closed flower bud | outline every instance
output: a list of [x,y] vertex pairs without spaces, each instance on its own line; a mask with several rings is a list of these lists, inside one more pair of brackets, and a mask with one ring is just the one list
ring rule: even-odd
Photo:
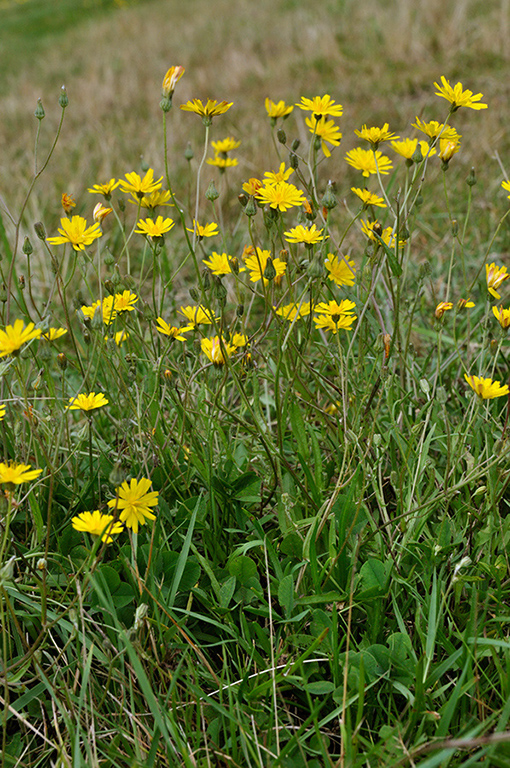
[[26,236],[22,247],[23,253],[28,256],[30,256],[33,252],[33,247],[30,240],[28,236]]
[[171,380],[173,376],[172,371],[169,369],[165,369],[163,376],[166,381],[171,381]]
[[222,309],[225,305],[227,300],[227,290],[219,279],[214,286],[214,294],[219,304]]
[[277,131],[277,138],[280,143],[284,145],[286,144],[287,139],[285,131],[281,128],[280,127]]
[[198,290],[193,287],[189,289],[189,293],[191,298],[194,302],[198,302],[200,298],[200,294]]
[[37,101],[37,106],[35,111],[34,114],[37,119],[41,121],[45,116],[45,112],[40,97]]
[[1,303],[5,303],[7,300],[7,292],[5,288],[5,286],[1,286],[0,289],[0,301]]
[[236,255],[230,260],[230,264],[233,274],[238,275],[240,270],[239,260]]
[[289,154],[289,166],[295,170],[298,169],[299,165],[299,159],[297,155],[293,152]]
[[114,292],[118,287],[122,280],[120,273],[117,266],[115,266],[111,278],[111,283],[113,284],[114,288]]
[[472,167],[470,172],[466,180],[466,182],[469,186],[473,186],[476,185],[477,181],[476,175],[474,167]]
[[242,193],[238,195],[238,199],[240,203],[243,208],[246,207],[246,206],[248,202],[248,196],[244,193]]
[[40,240],[46,240],[46,234],[44,226],[41,222],[37,222],[34,224],[34,228],[37,235]]
[[64,85],[61,87],[61,91],[59,97],[58,102],[61,108],[64,109],[68,106],[69,102],[69,101],[66,89]]
[[66,370],[68,366],[68,361],[65,354],[60,352],[57,356],[57,363],[59,367],[62,371]]
[[108,266],[112,266],[115,262],[115,257],[108,251],[107,250],[103,259],[105,265]]
[[255,203],[254,197],[250,197],[244,209],[245,214],[250,217],[252,217],[256,215],[257,211],[257,207]]
[[276,277],[276,270],[274,266],[272,258],[268,258],[266,264],[263,275],[266,280],[271,281]]
[[242,317],[244,313],[244,304],[238,304],[236,307],[236,314],[238,317]]
[[324,265],[322,256],[318,252],[309,264],[307,269],[307,273],[312,279],[316,279],[322,277],[324,270]]
[[39,558],[37,561],[36,566],[37,570],[42,571],[46,570],[47,565],[47,561],[43,558]]
[[300,145],[300,141],[299,139],[295,139],[292,144],[291,147],[291,148],[294,153],[298,149]]
[[119,210],[122,212],[124,212],[126,208],[126,204],[123,198],[119,198],[118,203]]
[[206,293],[210,288],[210,274],[209,270],[206,269],[202,271],[203,285],[203,289]]
[[337,206],[338,202],[337,198],[333,190],[333,185],[331,181],[329,181],[324,195],[322,199],[322,206],[328,210],[331,210]]
[[453,237],[457,237],[459,228],[458,225],[458,221],[455,219],[453,219],[451,223]]
[[126,473],[122,467],[121,462],[116,462],[113,467],[109,475],[109,481],[111,485],[115,487],[119,486],[123,483],[126,478]]
[[21,290],[24,290],[25,286],[25,279],[24,275],[20,275],[18,279],[19,282],[19,286]]
[[186,147],[184,151],[184,155],[185,159],[189,162],[193,159],[194,155],[190,142],[188,142]]
[[90,345],[92,339],[91,336],[90,332],[88,329],[84,329],[83,334],[83,338],[86,345]]
[[214,184],[214,181],[210,181],[209,185],[205,194],[206,199],[212,202],[213,202],[219,198],[219,194]]

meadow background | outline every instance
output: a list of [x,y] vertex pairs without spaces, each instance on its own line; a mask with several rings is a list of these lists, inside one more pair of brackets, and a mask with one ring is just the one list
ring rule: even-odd
[[[38,305],[54,281],[54,265],[34,233],[36,221],[53,237],[60,223],[62,193],[74,196],[76,214],[91,218],[90,186],[130,172],[164,174],[160,81],[171,64],[185,66],[167,122],[170,175],[191,224],[197,163],[202,151],[203,125],[177,106],[194,97],[233,101],[233,108],[213,121],[212,138],[236,137],[238,165],[223,175],[205,165],[202,193],[212,179],[221,193],[216,209],[202,197],[203,220],[212,221],[219,209],[240,258],[247,226],[237,199],[242,183],[288,161],[288,151],[274,142],[263,100],[295,102],[327,93],[344,107],[342,144],[318,170],[319,203],[329,179],[336,184],[338,225],[351,219],[350,186],[364,186],[359,173],[344,163],[345,152],[360,145],[353,128],[389,124],[392,131],[408,136],[415,118],[443,120],[449,106],[433,93],[441,75],[485,96],[487,111],[458,110],[453,119],[463,144],[446,173],[432,165],[418,215],[409,220],[412,247],[405,247],[404,274],[386,267],[381,283],[363,294],[385,253],[366,243],[354,227],[345,233],[343,247],[355,261],[361,283],[346,294],[362,307],[376,297],[389,328],[400,311],[390,362],[386,365],[387,344],[375,320],[365,325],[353,350],[348,335],[311,344],[309,334],[274,323],[248,356],[255,366],[199,367],[199,345],[162,347],[153,323],[161,306],[169,319],[204,286],[188,264],[156,305],[154,283],[130,282],[121,263],[118,287],[138,291],[144,302],[128,353],[103,348],[97,325],[79,330],[77,348],[97,377],[87,391],[108,383],[113,415],[76,419],[56,405],[75,391],[79,377],[58,367],[55,354],[23,355],[3,369],[3,458],[47,469],[43,480],[1,510],[1,766],[284,766],[290,768],[333,766],[508,766],[510,762],[509,520],[506,397],[477,404],[462,375],[477,371],[506,383],[509,373],[506,336],[494,321],[484,279],[484,262],[509,263],[508,195],[500,187],[510,172],[509,106],[510,2],[325,0],[316,8],[301,0],[250,1],[8,0],[0,4],[0,186],[2,279],[6,277],[15,232],[6,210],[17,219],[33,174],[37,99],[46,110],[36,151],[42,158],[50,150],[60,118],[58,99],[63,83],[70,99],[58,144],[23,213],[20,232],[35,244],[29,276],[22,256],[14,273],[12,322],[23,307],[22,276]],[[107,547],[71,529],[70,520],[129,476],[150,477],[161,498],[156,522]],[[88,268],[68,263],[69,306],[79,302]],[[304,113],[296,108],[284,126],[289,140],[310,141]],[[476,308],[433,317],[438,301],[469,296]],[[183,238],[167,250],[167,278],[187,255]],[[301,255],[297,274],[311,274],[325,300],[328,282]],[[247,317],[266,320],[260,293]],[[234,316],[242,300],[229,289],[226,306]],[[131,270],[137,279],[144,257],[138,254]],[[109,263],[102,280],[119,276]],[[473,167],[477,186],[465,184]]]

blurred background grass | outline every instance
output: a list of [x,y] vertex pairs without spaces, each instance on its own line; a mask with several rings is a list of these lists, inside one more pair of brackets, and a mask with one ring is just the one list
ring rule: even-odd
[[[162,171],[160,93],[161,80],[169,65],[180,64],[187,68],[174,99],[175,106],[192,97],[233,100],[235,107],[213,125],[213,140],[232,134],[243,141],[231,180],[235,184],[268,168],[268,123],[264,107],[265,96],[294,103],[301,97],[327,93],[344,105],[343,141],[328,169],[345,190],[360,177],[347,168],[342,156],[358,143],[352,129],[386,122],[403,137],[416,134],[410,125],[418,113],[428,119],[441,119],[446,113],[446,103],[434,96],[433,82],[442,75],[486,96],[490,109],[481,113],[460,110],[454,123],[464,138],[462,151],[455,159],[455,172],[465,175],[474,164],[480,179],[496,189],[502,176],[493,152],[498,149],[504,163],[510,147],[508,130],[509,83],[507,73],[510,50],[509,24],[510,0],[431,0],[420,4],[407,0],[325,0],[317,7],[304,0],[214,0],[191,0],[185,4],[176,0],[8,0],[0,5],[0,65],[4,76],[1,80],[0,158],[1,192],[15,211],[20,203],[33,162],[31,153],[37,124],[32,114],[40,96],[47,111],[41,148],[49,145],[60,114],[57,101],[61,85],[66,85],[70,101],[60,145],[31,204],[34,217],[60,216],[60,193],[68,191],[87,207],[86,189],[91,183],[139,169],[141,155],[158,173]],[[200,120],[175,108],[170,115],[170,148],[176,172],[185,167],[183,152],[189,140],[197,154],[203,137]],[[296,109],[288,125],[290,139],[307,133],[303,117]]]

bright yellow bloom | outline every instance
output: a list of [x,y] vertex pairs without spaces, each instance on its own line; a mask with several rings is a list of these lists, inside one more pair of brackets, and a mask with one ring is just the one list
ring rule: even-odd
[[416,122],[412,124],[412,126],[423,132],[428,136],[433,139],[441,135],[441,138],[451,139],[454,140],[462,137],[457,133],[456,129],[446,124],[440,123],[434,120],[426,122],[417,117]]
[[441,319],[445,312],[453,309],[453,302],[440,302],[436,307],[434,315],[437,319]]
[[246,346],[248,342],[248,337],[244,334],[236,333],[231,337],[230,342],[236,349],[242,347]]
[[217,155],[213,158],[207,159],[206,163],[212,166],[217,167],[224,170],[224,169],[237,166],[238,162],[237,158],[221,157]]
[[98,509],[93,512],[83,512],[72,518],[72,526],[75,530],[88,533],[94,536],[101,536],[101,540],[106,543],[110,543],[113,541],[112,534],[118,534],[122,532],[124,526],[118,521],[114,521],[114,517],[110,515],[104,515]]
[[314,307],[314,311],[319,314],[322,314],[334,317],[338,315],[351,314],[355,308],[355,302],[345,299],[339,303],[334,300],[330,300],[329,302],[321,302]]
[[293,110],[294,106],[287,106],[283,100],[278,101],[277,103],[266,97],[265,102],[265,107],[269,118],[271,118],[275,120],[281,117],[285,118],[289,116]]
[[298,319],[309,315],[312,310],[312,306],[310,302],[291,303],[275,309],[276,314],[282,317],[282,318],[291,322],[296,318]]
[[119,183],[123,192],[132,194],[140,199],[147,195],[148,195],[162,187],[162,175],[156,182],[154,179],[154,173],[153,169],[149,169],[143,178],[135,172],[131,172],[124,175],[126,180],[120,180]]
[[361,130],[354,130],[354,134],[370,143],[373,149],[377,149],[378,145],[382,142],[392,139],[397,139],[400,137],[389,132],[389,124],[385,123],[382,128],[376,127],[367,128],[367,126],[363,125]]
[[215,317],[212,311],[200,305],[194,306],[181,307],[179,311],[188,320],[192,327],[195,327],[201,324],[212,324],[214,320],[219,320],[219,317]]
[[354,285],[356,269],[354,260],[349,261],[346,256],[340,257],[331,253],[329,253],[325,263],[325,269],[329,272],[328,279],[332,281],[339,287],[345,285],[351,286]]
[[325,156],[330,157],[331,153],[326,144],[326,142],[334,146],[339,146],[341,141],[342,135],[339,128],[334,122],[333,120],[327,120],[325,116],[317,120],[316,116],[314,115],[311,117],[307,117],[305,120],[306,125],[308,126],[311,133],[321,139],[321,147]]
[[327,115],[332,116],[341,116],[343,112],[343,107],[339,104],[335,104],[335,101],[327,94],[322,97],[315,97],[311,99],[303,97],[301,99],[301,103],[297,103],[296,105],[303,110],[312,112],[315,115],[323,116]]
[[41,337],[49,341],[54,341],[67,333],[67,329],[63,328],[54,328],[50,327],[46,332],[42,333]]
[[354,315],[340,315],[336,316],[322,315],[312,317],[317,329],[321,329],[330,331],[335,334],[341,329],[350,331],[354,322],[358,317]]
[[103,184],[98,184],[94,185],[90,188],[88,188],[88,192],[94,194],[102,194],[105,198],[105,199],[109,200],[113,191],[119,186],[120,182],[115,180],[114,177],[107,182]]
[[492,309],[494,315],[500,324],[503,329],[508,329],[510,326],[510,309],[505,309],[501,306],[499,307],[493,307]]
[[192,233],[196,232],[198,238],[201,239],[205,237],[210,237],[218,235],[219,233],[218,225],[215,223],[211,223],[201,226],[194,218],[193,223],[193,228],[187,228],[187,232],[188,231]]
[[114,295],[113,306],[115,312],[134,311],[135,307],[134,306],[138,300],[138,296],[135,294],[130,292],[130,290],[125,290],[121,293],[117,293]]
[[422,159],[426,156],[432,156],[436,154],[436,150],[429,145],[426,141],[422,140],[406,138],[406,139],[399,141],[391,141],[391,145],[395,152],[396,152],[408,160],[412,160],[419,145]]
[[186,337],[181,334],[188,332],[193,329],[193,326],[186,326],[179,328],[174,326],[170,326],[162,317],[158,317],[156,321],[157,325],[157,330],[161,333],[168,336],[180,341],[185,341]]
[[320,242],[327,239],[328,235],[323,236],[323,229],[318,230],[315,224],[312,224],[309,228],[299,225],[284,233],[285,239],[290,243],[301,243],[312,244]]
[[491,265],[486,264],[486,277],[487,287],[490,294],[499,300],[501,297],[497,290],[502,283],[510,277],[505,266],[499,267],[494,263],[489,264]]
[[248,195],[255,196],[261,187],[263,186],[262,181],[256,178],[250,178],[248,182],[243,183],[242,188]]
[[75,397],[69,398],[69,405],[66,407],[70,410],[80,410],[87,412],[99,408],[108,404],[109,402],[106,398],[103,393],[98,393],[92,392],[89,394],[79,394]]
[[129,334],[124,330],[119,330],[121,331],[116,332],[114,336],[115,345],[120,346],[129,338]]
[[283,212],[292,207],[302,205],[306,199],[303,193],[292,184],[282,181],[275,184],[267,183],[257,192],[256,198],[273,208]]
[[[374,242],[378,243],[379,241],[376,235],[377,233],[379,236],[388,247],[393,248],[395,245],[396,237],[392,227],[388,226],[379,232],[380,226],[379,221],[370,222],[361,220],[361,227],[363,232]],[[399,246],[403,246],[406,241],[400,238],[399,242]]]
[[70,194],[63,193],[62,195],[61,202],[64,212],[68,214],[72,209],[76,207],[75,199]]
[[232,270],[230,262],[232,258],[231,256],[225,253],[219,254],[217,252],[213,251],[208,260],[204,258],[202,261],[211,271],[213,275],[219,276],[232,273]]
[[208,100],[204,105],[200,99],[193,99],[180,106],[180,110],[193,112],[202,117],[205,123],[210,124],[214,116],[224,114],[233,104],[233,102],[228,103],[227,101]]
[[365,206],[373,205],[379,207],[383,208],[387,207],[385,202],[383,198],[373,193],[366,189],[354,188],[354,187],[350,189],[358,196]]
[[109,325],[117,315],[114,306],[114,296],[107,296],[102,301],[98,300],[89,306],[85,305],[81,305],[81,310],[85,318],[92,320],[99,308],[102,315],[103,323]]
[[22,319],[17,319],[13,325],[8,325],[4,330],[0,330],[0,357],[14,354],[20,349],[22,345],[33,339],[41,337],[41,329],[34,329],[34,323],[28,323],[26,328]]
[[434,82],[434,86],[438,89],[435,94],[449,101],[452,105],[452,111],[455,111],[461,107],[468,107],[475,110],[479,110],[487,108],[488,104],[478,103],[483,96],[481,93],[475,94],[469,90],[463,90],[461,82],[458,82],[453,88],[445,77],[441,76],[442,87],[438,83]]
[[185,71],[185,67],[178,65],[180,66],[173,66],[169,68],[163,80],[162,87],[162,94],[164,98],[170,98],[173,94],[177,83],[184,73]]
[[145,195],[140,199],[133,194],[133,200],[129,200],[130,203],[138,204],[140,202],[142,207],[150,209],[154,209],[159,206],[164,205],[174,206],[171,200],[171,194],[168,190],[158,189],[147,195]]
[[[250,282],[256,282],[263,279],[265,285],[268,281],[264,276],[268,260],[272,256],[268,250],[263,250],[257,247],[257,254],[252,253],[245,258],[246,267],[250,273]],[[286,262],[278,258],[272,260],[273,267],[276,272],[275,282],[285,273],[287,266]]]
[[[283,181],[287,181],[290,176],[294,173],[294,169],[290,168],[286,169],[283,161],[280,166],[278,171],[272,171],[264,172],[264,184],[274,184]],[[262,182],[259,182],[260,186],[262,185]]]
[[228,152],[238,148],[242,142],[240,140],[236,140],[232,137],[228,137],[224,139],[217,141],[212,141],[212,146],[216,154],[224,153],[228,153]]
[[41,474],[43,470],[39,469],[31,470],[30,465],[0,462],[0,483],[19,484],[33,480]]
[[440,149],[439,154],[440,159],[445,163],[449,162],[453,156],[455,154],[459,151],[460,147],[460,142],[458,139],[454,140],[450,139],[445,139],[441,137],[439,140]]
[[510,392],[508,385],[501,386],[499,381],[494,381],[489,378],[482,378],[477,376],[464,374],[465,379],[471,388],[483,399],[492,399],[501,396],[508,395]]
[[151,218],[143,219],[138,220],[138,228],[133,231],[143,234],[152,238],[158,238],[163,236],[163,235],[171,230],[175,223],[172,219],[168,218],[164,219],[160,214],[155,221]]
[[111,213],[113,209],[108,207],[103,206],[102,203],[97,203],[93,211],[93,218],[96,223],[101,224],[105,217]]
[[152,520],[156,519],[150,508],[158,505],[158,491],[149,492],[151,480],[143,477],[141,480],[131,479],[130,484],[126,481],[120,486],[116,488],[116,498],[109,501],[107,506],[120,510],[119,518],[128,528],[132,528],[134,533],[138,533],[138,527],[145,524],[146,518]]
[[85,250],[85,246],[89,245],[96,239],[103,236],[98,222],[87,228],[87,224],[86,219],[80,216],[74,216],[70,219],[66,217],[61,219],[61,228],[58,229],[60,236],[47,238],[47,242],[51,244],[61,244],[70,243],[75,250]]
[[465,308],[471,308],[475,306],[475,303],[468,298],[469,299],[460,298],[457,303],[457,307],[458,309]]
[[393,167],[390,159],[382,154],[379,150],[373,151],[360,148],[355,148],[346,153],[345,158],[348,163],[357,170],[361,170],[364,177],[369,177],[370,174],[376,174],[378,169],[380,174],[388,174]]
[[211,339],[207,338],[203,338],[201,341],[201,347],[202,351],[213,364],[218,365],[223,365],[225,362],[225,358],[228,357],[236,351],[236,346],[229,344],[222,338],[220,342],[220,337],[216,336]]

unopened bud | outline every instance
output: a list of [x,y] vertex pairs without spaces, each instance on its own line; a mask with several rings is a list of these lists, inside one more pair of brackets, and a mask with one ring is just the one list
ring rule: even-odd
[[199,292],[196,288],[192,287],[189,289],[189,293],[191,298],[194,302],[198,302],[200,297],[200,293]]
[[274,266],[272,258],[269,257],[267,260],[263,275],[266,280],[271,281],[276,277],[276,270]]
[[458,225],[458,221],[455,219],[453,219],[451,223],[453,237],[457,237],[459,228]]
[[474,167],[472,167],[470,172],[466,180],[466,182],[469,186],[473,186],[476,185],[477,181],[476,175]]
[[69,102],[69,101],[66,89],[64,85],[62,85],[61,90],[58,101],[62,109],[64,109],[68,106]]
[[45,112],[40,97],[37,101],[37,106],[35,111],[34,114],[37,119],[41,121],[45,116]]
[[85,328],[83,331],[83,338],[86,345],[90,345],[92,338],[89,330]]
[[166,381],[170,381],[172,379],[173,375],[171,370],[169,369],[165,369],[163,376]]
[[236,314],[238,317],[242,317],[244,313],[244,304],[238,304],[236,307]]
[[186,147],[184,151],[184,155],[185,159],[189,162],[193,159],[194,155],[190,142],[188,142]]
[[214,294],[221,308],[222,308],[226,305],[227,297],[227,290],[220,280],[214,285]]
[[291,147],[291,148],[294,153],[298,149],[300,145],[300,141],[299,139],[295,139],[292,144]]
[[280,143],[284,145],[286,144],[287,139],[285,131],[281,128],[280,127],[277,131],[277,138]]
[[250,217],[252,217],[256,215],[257,211],[257,207],[255,203],[254,197],[250,197],[244,209],[245,214]]
[[242,193],[238,195],[238,199],[242,207],[245,208],[248,202],[248,196],[244,193]]
[[47,565],[47,561],[43,558],[39,558],[37,561],[36,566],[37,570],[42,571],[46,570]]
[[219,195],[219,194],[215,186],[214,181],[210,181],[209,185],[205,194],[206,199],[212,202],[213,202],[218,199]]
[[24,290],[25,286],[25,279],[24,275],[20,275],[18,279],[19,282],[19,286],[21,290]]
[[289,166],[295,170],[298,169],[299,165],[299,159],[297,155],[293,152],[289,154]]
[[210,284],[211,284],[210,278],[210,274],[209,270],[205,269],[202,273],[203,283],[203,289],[206,293],[210,288]]
[[61,370],[65,371],[68,366],[68,361],[65,354],[60,352],[57,356],[57,363]]
[[309,264],[307,270],[307,274],[313,279],[321,278],[324,272],[324,267],[323,260],[320,254],[317,253]]
[[33,252],[33,247],[30,240],[28,236],[26,236],[23,243],[22,250],[25,255],[30,256]]
[[237,275],[239,274],[240,268],[239,260],[236,255],[230,260],[230,264],[233,274]]
[[119,198],[117,203],[120,211],[123,212],[124,212],[126,208],[126,204],[124,199],[123,198]]
[[333,190],[333,185],[331,181],[329,181],[324,195],[322,199],[322,206],[328,210],[331,210],[337,206],[338,202]]
[[43,241],[46,240],[46,234],[44,226],[42,222],[37,222],[34,224],[34,228],[38,238]]
[[109,475],[109,481],[112,486],[116,487],[122,484],[126,478],[126,473],[122,467],[121,462],[116,462],[113,467]]

